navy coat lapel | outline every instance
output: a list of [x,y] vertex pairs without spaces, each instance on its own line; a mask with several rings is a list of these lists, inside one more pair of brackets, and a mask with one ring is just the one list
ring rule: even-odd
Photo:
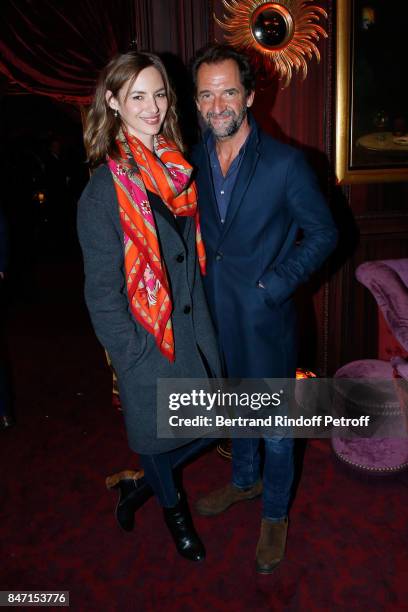
[[254,172],[259,158],[258,145],[259,137],[257,128],[251,120],[251,130],[244,155],[238,175],[228,207],[226,216],[221,235],[221,240],[225,237],[237,213]]
[[210,165],[210,159],[208,151],[208,140],[210,136],[209,130],[204,137],[204,144],[202,147],[202,163],[205,176],[205,184],[208,192],[204,198],[200,193],[200,207],[204,203],[208,202],[206,209],[206,214],[210,214],[213,218],[216,224],[221,228],[221,221],[218,207],[215,194],[211,168]]

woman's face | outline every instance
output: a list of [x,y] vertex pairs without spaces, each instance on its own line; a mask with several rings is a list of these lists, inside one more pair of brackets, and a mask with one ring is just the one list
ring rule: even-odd
[[138,138],[149,149],[153,150],[153,136],[159,133],[166,115],[168,107],[168,101],[164,81],[158,69],[153,66],[149,66],[141,71],[129,89],[130,79],[122,86],[116,98],[112,96],[112,92],[108,91],[106,97],[109,107],[119,112],[121,119],[128,132]]

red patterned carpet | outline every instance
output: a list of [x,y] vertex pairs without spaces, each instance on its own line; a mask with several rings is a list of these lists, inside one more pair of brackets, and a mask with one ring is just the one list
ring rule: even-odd
[[[254,570],[254,555],[260,520],[260,500],[235,506],[222,516],[209,519],[196,516],[195,521],[207,549],[207,560],[201,564],[192,564],[177,556],[154,499],[139,511],[135,531],[130,534],[121,533],[112,516],[116,495],[104,489],[105,475],[136,464],[126,445],[121,416],[110,407],[110,377],[104,365],[104,356],[92,333],[82,301],[80,265],[59,263],[38,266],[33,287],[10,311],[9,332],[10,355],[15,381],[17,427],[0,433],[1,487],[0,491],[1,525],[0,590],[70,590],[71,609],[81,611],[118,610],[199,612],[208,610],[255,611],[392,611],[407,610],[408,594],[407,473],[385,478],[364,478],[336,462],[327,441],[310,441],[305,454],[303,473],[292,511],[286,561],[270,576],[258,576]],[[230,465],[212,450],[184,470],[185,487],[192,502],[208,490],[227,481]]]

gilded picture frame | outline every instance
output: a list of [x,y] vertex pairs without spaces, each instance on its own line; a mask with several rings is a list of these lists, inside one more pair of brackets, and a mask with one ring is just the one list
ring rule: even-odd
[[[336,42],[337,58],[336,83],[335,154],[335,171],[337,182],[342,184],[397,181],[408,181],[408,89],[403,67],[405,52],[402,56],[406,37],[405,27],[408,16],[408,2],[400,5],[405,14],[397,16],[383,0],[337,0],[337,37]],[[391,29],[389,19],[393,20]]]

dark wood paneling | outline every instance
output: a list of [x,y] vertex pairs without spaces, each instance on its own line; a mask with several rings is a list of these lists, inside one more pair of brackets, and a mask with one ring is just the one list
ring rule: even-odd
[[394,213],[398,213],[407,215],[408,207],[408,183],[404,183],[354,184],[350,188],[349,202],[355,215],[379,214],[391,215]]

